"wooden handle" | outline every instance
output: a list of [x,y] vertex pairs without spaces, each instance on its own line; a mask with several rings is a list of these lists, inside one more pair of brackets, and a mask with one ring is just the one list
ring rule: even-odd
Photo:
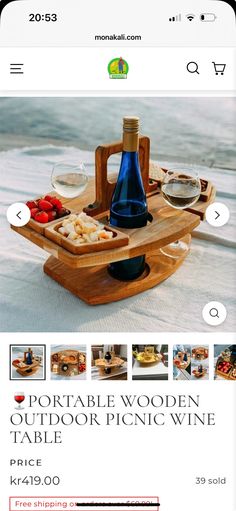
[[[95,182],[96,198],[94,203],[84,208],[84,211],[91,216],[94,216],[109,210],[113,193],[116,183],[109,181],[108,174],[108,161],[110,156],[122,152],[123,148],[123,142],[121,141],[110,144],[98,146],[95,152]],[[139,156],[140,166],[144,187],[146,193],[150,191],[149,178],[150,143],[150,139],[144,135],[139,138]]]

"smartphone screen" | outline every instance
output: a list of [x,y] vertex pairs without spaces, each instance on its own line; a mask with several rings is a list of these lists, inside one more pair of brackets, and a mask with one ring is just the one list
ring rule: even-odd
[[236,195],[235,2],[216,0],[123,1],[34,0],[0,1],[0,181],[2,233],[0,247],[1,353],[2,468],[1,507],[4,511],[81,509],[85,511],[150,511],[216,511],[235,511],[235,396],[236,366],[235,265]]

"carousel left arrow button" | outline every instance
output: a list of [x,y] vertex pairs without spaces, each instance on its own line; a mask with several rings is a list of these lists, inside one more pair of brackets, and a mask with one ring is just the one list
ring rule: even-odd
[[29,222],[30,218],[30,210],[26,204],[22,203],[14,203],[8,208],[7,213],[7,219],[9,223],[16,227],[21,227],[25,225]]

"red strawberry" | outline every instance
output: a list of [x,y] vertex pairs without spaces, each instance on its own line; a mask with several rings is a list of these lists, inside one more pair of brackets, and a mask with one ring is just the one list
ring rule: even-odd
[[80,372],[84,372],[86,369],[86,365],[84,363],[80,363],[79,366],[79,370]]
[[49,201],[42,199],[39,202],[39,209],[41,209],[43,211],[48,211],[53,209],[53,206]]
[[60,209],[62,208],[62,204],[60,200],[57,198],[53,198],[51,201],[51,203],[54,207],[56,209]]
[[51,202],[51,201],[53,198],[53,196],[47,195],[44,197],[45,200]]
[[37,203],[34,201],[28,201],[26,204],[30,210],[37,207]]
[[47,213],[43,211],[40,212],[35,215],[35,220],[39,222],[40,223],[47,223],[48,221],[48,213]]
[[31,211],[31,217],[34,218],[35,216],[39,211],[39,209],[35,207],[36,208],[32,208]]
[[51,211],[49,211],[47,212],[48,216],[48,221],[51,221],[56,219],[57,217],[57,212],[53,210]]

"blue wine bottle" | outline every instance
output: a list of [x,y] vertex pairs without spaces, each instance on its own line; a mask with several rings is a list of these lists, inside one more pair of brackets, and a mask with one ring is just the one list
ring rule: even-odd
[[32,351],[30,347],[26,353],[26,357],[25,355],[26,361],[26,363],[27,365],[31,365],[33,362],[32,355]]
[[[139,162],[139,118],[135,117],[125,117],[123,120],[123,149],[120,169],[117,182],[111,202],[110,215],[110,224],[116,227],[128,228],[129,229],[146,227],[148,217],[148,211],[145,192],[143,185]],[[143,272],[145,268],[145,256],[144,255],[110,264],[109,271],[113,277],[123,280],[132,280],[138,278]]]

